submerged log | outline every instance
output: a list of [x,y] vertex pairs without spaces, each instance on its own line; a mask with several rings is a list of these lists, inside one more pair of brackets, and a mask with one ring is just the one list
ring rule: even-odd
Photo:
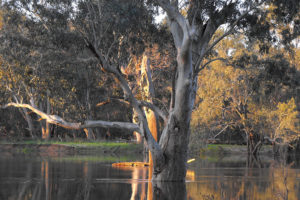
[[149,163],[143,162],[122,162],[120,163],[113,163],[112,166],[115,167],[119,167],[117,168],[122,167],[148,167],[149,165]]

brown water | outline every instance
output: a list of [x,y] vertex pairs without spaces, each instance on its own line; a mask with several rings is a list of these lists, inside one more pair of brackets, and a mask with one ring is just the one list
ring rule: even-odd
[[214,157],[196,158],[196,160],[188,165],[187,180],[185,184],[178,184],[168,183],[167,188],[163,193],[159,190],[148,181],[148,168],[137,168],[117,169],[111,167],[111,163],[122,160],[127,160],[125,158],[106,156],[93,156],[49,157],[41,157],[29,154],[6,155],[0,154],[0,199],[3,200],[69,200],[85,199],[98,200],[123,200],[140,199],[144,200],[161,199],[205,199],[209,200],[216,199],[222,199],[226,200],[231,199],[243,200],[250,199],[260,199],[264,200],[283,199],[295,200],[300,199],[300,176],[299,161],[291,162],[288,164],[283,165],[269,157],[261,157],[257,160],[247,160],[247,156],[227,157]]

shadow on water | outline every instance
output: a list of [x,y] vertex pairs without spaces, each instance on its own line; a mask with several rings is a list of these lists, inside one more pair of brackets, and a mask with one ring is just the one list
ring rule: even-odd
[[43,199],[50,200],[71,199],[73,200],[86,199],[139,200],[159,200],[204,199],[208,200],[217,199],[296,199],[300,199],[300,172],[299,165],[294,162],[282,164],[269,157],[251,158],[247,158],[247,156],[228,156],[220,158],[206,157],[201,158],[190,164],[187,173],[187,179],[186,183],[152,183],[148,180],[149,168],[125,168],[119,169],[111,167],[111,163],[100,157],[99,159],[74,158],[70,159],[45,157],[23,156],[25,155],[5,156],[0,156],[0,199],[35,200]]

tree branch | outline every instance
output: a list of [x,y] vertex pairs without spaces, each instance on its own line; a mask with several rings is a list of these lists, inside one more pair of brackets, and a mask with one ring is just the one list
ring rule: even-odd
[[[188,50],[189,46],[189,44],[191,41],[192,34],[194,34],[194,32],[192,31],[188,22],[182,15],[179,11],[177,7],[176,3],[171,4],[168,0],[156,0],[157,4],[164,10],[167,12],[169,19],[171,23],[171,27],[172,33],[175,41],[176,47],[180,47],[180,53],[183,54]],[[176,23],[179,25],[183,33],[181,40],[182,41],[177,41],[180,36],[180,32],[177,31],[181,30],[175,27],[177,26],[172,25],[172,23]]]
[[174,19],[180,26],[183,30],[186,28],[186,21],[185,19],[174,5],[173,5],[167,0],[156,0],[157,4],[165,11],[166,11],[171,21],[172,20]]
[[124,129],[130,131],[132,131],[141,132],[141,131],[138,125],[133,123],[123,122],[111,122],[99,120],[88,120],[83,123],[78,123],[68,122],[63,119],[59,116],[55,115],[49,115],[32,106],[28,104],[14,103],[9,103],[5,105],[0,107],[0,108],[4,109],[8,107],[11,107],[26,108],[30,110],[38,115],[43,119],[47,121],[48,123],[57,125],[63,127],[67,129],[75,129],[94,128],[98,127],[107,128],[115,128]]
[[198,69],[196,72],[197,75],[201,70],[202,70],[208,65],[213,62],[219,60],[227,63],[227,59],[221,58],[217,58],[213,59],[209,61],[203,65],[199,68]]
[[141,101],[139,101],[139,104],[144,107],[146,107],[150,109],[160,116],[164,121],[165,122],[167,122],[167,114],[160,109],[156,106],[153,104],[149,102]]
[[128,84],[128,83],[123,76],[117,69],[116,67],[109,65],[105,58],[86,37],[85,40],[87,44],[87,46],[92,52],[99,61],[103,70],[112,74],[113,74],[115,78],[119,81],[120,86],[122,87],[123,91],[128,98],[130,103],[135,110],[138,114],[139,121],[141,122],[141,126],[140,131],[146,140],[150,150],[153,156],[153,162],[158,171],[162,169],[165,164],[165,158],[164,158],[162,150],[159,145],[155,140],[152,135],[149,129],[147,120],[144,112],[139,106],[139,104],[137,100],[134,96]]
[[[152,110],[153,111],[166,122],[167,120],[167,113],[166,113],[158,107],[152,103],[144,101],[138,101],[139,106],[146,107]],[[109,98],[104,101],[98,103],[96,106],[99,107],[109,103],[111,103],[112,100],[121,103],[128,105],[130,105],[130,102],[127,101],[122,99],[113,98]]]
[[[200,69],[200,65],[202,61],[202,60],[206,54],[210,52],[220,41],[226,37],[234,32],[234,29],[238,22],[242,19],[251,11],[255,9],[258,9],[256,8],[264,3],[265,2],[261,2],[261,3],[255,6],[254,6],[248,10],[236,19],[232,25],[231,24],[230,29],[217,39],[209,46],[201,56],[197,59],[195,67],[195,72],[197,72],[201,71]],[[197,74],[195,73],[195,77]]]
[[138,125],[133,123],[125,122],[113,122],[98,120],[88,120],[84,122],[85,123],[81,125],[80,128],[94,128],[98,127],[109,128],[115,128],[128,130],[134,132],[138,132],[140,133],[141,131]]

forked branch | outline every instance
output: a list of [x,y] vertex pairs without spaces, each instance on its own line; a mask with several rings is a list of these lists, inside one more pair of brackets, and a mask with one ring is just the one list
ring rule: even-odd
[[[246,11],[235,20],[230,26],[229,30],[227,31],[218,38],[207,48],[203,54],[204,55],[199,56],[199,57],[196,62],[195,68],[195,72],[197,72],[201,71],[201,67],[200,65],[202,61],[206,54],[210,52],[218,43],[226,37],[234,33],[235,32],[234,30],[236,26],[242,19],[246,17],[248,13],[256,9],[264,3],[264,1],[263,1],[259,4],[251,6],[251,8]],[[197,76],[197,73],[195,73],[195,76]]]
[[153,161],[154,165],[158,171],[164,167],[165,161],[162,150],[159,145],[155,140],[152,135],[149,129],[147,120],[144,112],[140,107],[139,103],[135,97],[134,96],[128,84],[128,83],[121,73],[119,72],[115,66],[109,64],[105,58],[97,48],[86,38],[85,40],[88,48],[89,48],[97,59],[98,59],[101,66],[104,71],[112,74],[118,81],[124,93],[128,98],[131,106],[134,108],[138,115],[139,120],[141,124],[140,131],[146,140],[150,150],[153,156]]

